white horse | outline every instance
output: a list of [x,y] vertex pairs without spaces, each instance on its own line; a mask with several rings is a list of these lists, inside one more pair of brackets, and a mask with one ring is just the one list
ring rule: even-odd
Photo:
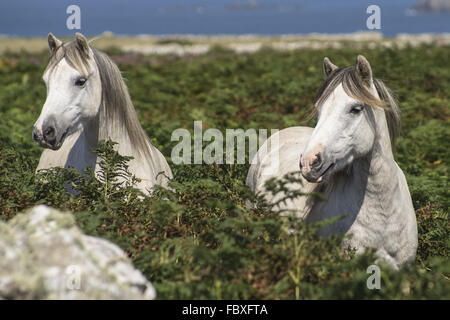
[[298,216],[308,222],[344,215],[344,219],[324,228],[319,232],[325,237],[334,234],[346,234],[343,246],[355,248],[357,253],[361,253],[367,248],[373,248],[380,258],[395,268],[415,260],[418,241],[416,218],[410,195],[404,174],[394,160],[391,144],[395,139],[400,123],[399,109],[390,92],[381,81],[372,77],[372,72],[369,62],[362,56],[358,56],[357,65],[345,68],[339,68],[331,63],[328,58],[324,58],[324,68],[325,80],[316,97],[315,108],[318,112],[318,122],[315,128],[303,127],[293,127],[282,130],[271,136],[259,150],[247,176],[247,184],[253,192],[260,192],[270,201],[274,202],[282,198],[285,194],[271,195],[264,187],[265,182],[272,177],[281,178],[286,174],[297,171],[302,183],[288,185],[288,187],[306,192],[318,191],[324,193],[324,202],[303,197],[279,205],[280,209],[291,210]]
[[163,155],[151,143],[139,122],[128,91],[118,68],[107,55],[89,46],[85,37],[77,32],[75,41],[63,43],[50,33],[48,39],[51,56],[49,64],[44,72],[43,79],[47,87],[47,98],[40,115],[34,126],[33,137],[38,144],[46,149],[42,153],[37,170],[55,167],[72,167],[81,172],[90,167],[98,171],[98,161],[93,151],[101,140],[111,140],[117,142],[116,150],[122,155],[135,157],[129,164],[130,172],[142,181],[135,185],[147,194],[155,184],[166,186],[168,181],[172,176],[171,170]]

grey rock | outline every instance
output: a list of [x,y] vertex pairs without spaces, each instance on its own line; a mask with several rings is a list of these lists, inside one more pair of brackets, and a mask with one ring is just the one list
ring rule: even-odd
[[437,13],[450,12],[450,0],[419,0],[417,5],[415,8],[418,12],[433,13]]
[[140,271],[136,270],[127,256],[118,246],[106,240],[85,235],[76,225],[72,214],[63,212],[40,205],[23,214],[19,214],[7,223],[0,221],[0,299],[154,299],[156,294],[152,284],[144,277]]

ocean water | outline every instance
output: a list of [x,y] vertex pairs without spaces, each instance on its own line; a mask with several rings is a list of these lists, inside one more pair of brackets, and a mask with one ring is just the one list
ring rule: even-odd
[[[369,16],[366,12],[367,7],[374,4],[381,7],[381,30],[376,30],[387,36],[394,36],[399,33],[450,33],[450,14],[416,14],[409,9],[415,6],[416,0],[263,0],[89,0],[0,0],[0,34],[20,36],[46,36],[50,31],[59,36],[72,35],[77,31],[91,36],[107,31],[124,35],[152,34],[156,35],[173,34],[266,34],[270,35],[287,34],[332,33],[349,33],[361,31],[369,31],[366,26],[366,21]],[[66,12],[67,6],[77,4],[81,10],[81,30],[69,30],[66,26],[66,21],[69,16]]]

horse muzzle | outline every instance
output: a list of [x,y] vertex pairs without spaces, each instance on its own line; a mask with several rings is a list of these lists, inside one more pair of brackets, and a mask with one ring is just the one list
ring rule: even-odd
[[309,182],[313,183],[317,183],[321,182],[327,178],[330,174],[336,163],[331,163],[324,161],[322,153],[317,153],[308,159],[304,159],[302,155],[300,157],[299,167],[301,171],[303,177]]
[[54,150],[58,150],[61,146],[65,138],[67,131],[60,135],[56,126],[52,123],[46,123],[40,128],[34,127],[33,134],[33,139],[37,142],[39,146],[50,149]]

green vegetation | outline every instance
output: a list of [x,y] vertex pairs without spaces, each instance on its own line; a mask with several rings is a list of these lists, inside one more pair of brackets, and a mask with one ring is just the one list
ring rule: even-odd
[[[450,299],[449,224],[448,218],[449,200],[448,171],[449,164],[450,62],[449,48],[426,47],[404,49],[342,50],[279,52],[265,50],[249,55],[239,55],[219,48],[199,57],[149,56],[121,53],[118,49],[109,51],[123,72],[142,125],[153,142],[167,158],[174,172],[171,190],[158,189],[154,196],[140,200],[138,192],[128,185],[120,185],[115,178],[119,175],[133,181],[126,168],[127,158],[114,153],[110,142],[102,143],[96,152],[102,157],[103,178],[96,180],[90,171],[85,176],[69,170],[50,170],[38,175],[34,173],[41,151],[32,141],[31,130],[45,100],[46,90],[41,78],[48,58],[47,53],[2,53],[0,60],[0,218],[6,220],[27,208],[42,203],[74,212],[78,224],[86,233],[111,240],[127,251],[134,263],[156,287],[159,299],[314,299],[319,298]],[[320,225],[307,225],[289,217],[281,217],[260,199],[255,199],[244,183],[249,165],[173,165],[170,159],[171,149],[177,142],[170,142],[172,130],[182,127],[193,131],[193,120],[202,120],[205,128],[283,128],[305,123],[315,94],[322,81],[322,58],[328,55],[337,66],[355,65],[357,54],[364,54],[370,62],[376,76],[384,80],[400,100],[404,123],[396,148],[396,157],[407,178],[416,211],[419,230],[419,246],[416,264],[396,273],[383,265],[381,290],[368,290],[366,268],[375,261],[371,252],[355,257],[343,253],[339,246],[340,238],[318,239],[314,233]],[[68,179],[78,192],[77,196],[70,195],[66,190]],[[246,204],[248,200],[259,203],[258,209],[249,209]],[[282,182],[273,186],[282,188]]]

